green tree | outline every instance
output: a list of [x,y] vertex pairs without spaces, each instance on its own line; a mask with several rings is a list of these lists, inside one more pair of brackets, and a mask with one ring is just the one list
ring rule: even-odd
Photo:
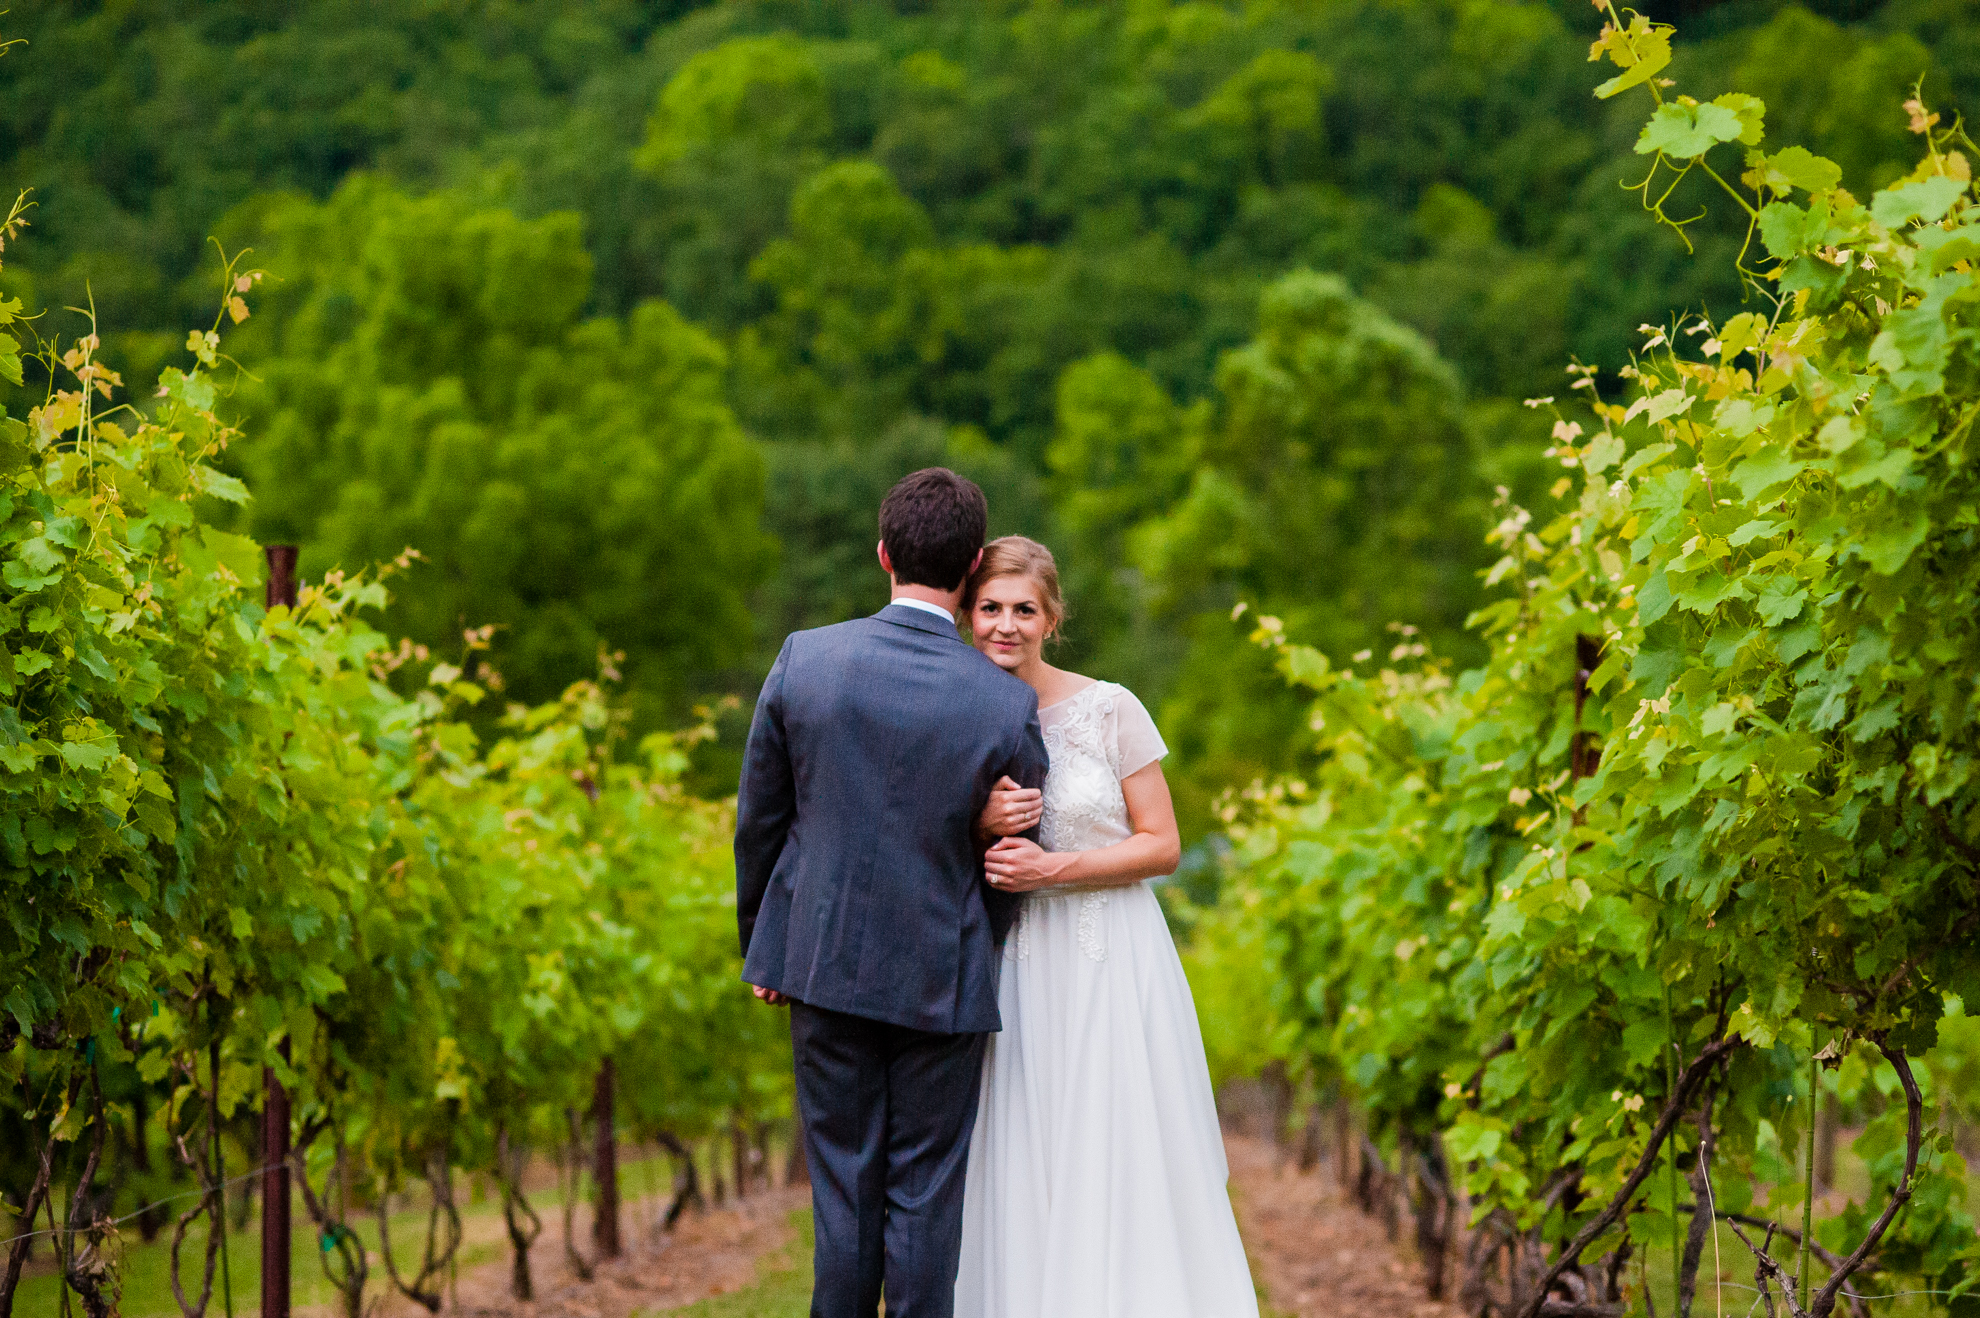
[[1844,184],[1866,194],[1911,171],[1916,146],[1902,113],[1893,111],[1923,78],[1930,94],[1937,95],[1945,83],[1932,49],[1909,31],[1877,33],[1849,29],[1798,7],[1789,7],[1753,34],[1731,75],[1731,83],[1760,97],[1768,106],[1771,134],[1814,145],[1843,169]]
[[256,533],[305,545],[305,571],[354,570],[414,547],[424,558],[387,614],[390,626],[444,654],[458,652],[464,628],[497,627],[496,663],[526,701],[548,696],[594,669],[601,649],[624,649],[628,679],[656,715],[681,703],[750,652],[748,592],[769,566],[769,544],[757,526],[763,467],[723,401],[723,348],[660,302],[640,305],[623,321],[582,319],[590,264],[570,215],[526,221],[446,193],[414,201],[378,182],[356,181],[324,205],[287,201],[254,218],[279,290],[270,311],[242,328],[240,355],[251,367],[239,396],[258,433],[233,455],[261,497],[251,513]]
[[689,57],[663,88],[634,161],[662,187],[671,221],[663,281],[668,296],[727,329],[761,311],[762,302],[745,275],[753,257],[777,234],[796,183],[823,164],[833,135],[832,106],[813,44],[786,34],[738,37]]
[[737,341],[737,390],[751,422],[768,437],[789,438],[874,434],[910,410],[988,429],[1007,439],[1043,409],[1035,404],[1007,413],[1019,377],[1043,378],[1052,367],[1025,353],[1038,303],[1055,304],[1060,291],[1048,285],[1049,259],[1041,248],[939,245],[924,208],[902,192],[884,168],[870,161],[832,164],[804,181],[792,199],[788,235],[770,243],[752,265],[752,276],[775,293],[775,309],[742,332]]
[[1168,687],[1186,649],[1186,639],[1172,626],[1158,624],[1149,607],[1152,586],[1129,550],[1131,531],[1169,511],[1188,491],[1209,404],[1180,408],[1148,371],[1116,354],[1104,353],[1079,361],[1061,373],[1056,394],[1057,427],[1046,454],[1062,581],[1072,615],[1065,629],[1076,661],[1131,682],[1149,694]]
[[1456,376],[1422,338],[1353,295],[1338,278],[1302,271],[1275,283],[1262,300],[1258,338],[1222,358],[1213,407],[1197,414],[1201,430],[1185,439],[1187,489],[1128,533],[1128,554],[1148,585],[1153,612],[1187,631],[1191,647],[1162,715],[1186,753],[1226,783],[1284,761],[1289,709],[1227,620],[1239,601],[1280,617],[1291,631],[1338,652],[1386,646],[1385,627],[1399,623],[1453,636],[1473,600],[1478,556],[1461,532],[1461,515],[1474,487],[1474,463]]

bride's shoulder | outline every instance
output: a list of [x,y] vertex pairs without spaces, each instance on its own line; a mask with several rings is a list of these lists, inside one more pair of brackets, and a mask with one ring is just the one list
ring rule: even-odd
[[1097,696],[1101,696],[1111,700],[1124,700],[1139,704],[1132,690],[1120,683],[1104,679],[1087,679],[1089,685],[1086,689],[1091,691]]
[[1076,705],[1096,710],[1102,714],[1113,714],[1118,706],[1126,705],[1140,710],[1142,706],[1131,690],[1119,683],[1086,675],[1068,673],[1072,680],[1067,691],[1055,704],[1071,707]]
[[1125,692],[1125,688],[1116,683],[1067,670],[1061,670],[1055,703],[1063,703],[1094,698],[1111,698]]
[[1087,690],[1091,692],[1093,702],[1100,714],[1107,716],[1119,726],[1132,729],[1137,732],[1152,731],[1154,727],[1152,715],[1131,689],[1117,682],[1097,680]]

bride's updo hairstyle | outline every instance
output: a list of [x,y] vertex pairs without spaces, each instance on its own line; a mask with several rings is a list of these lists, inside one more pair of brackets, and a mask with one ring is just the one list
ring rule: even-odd
[[1061,591],[1056,561],[1047,547],[1024,536],[1012,535],[995,539],[985,546],[980,565],[968,581],[962,603],[964,617],[972,617],[978,594],[983,585],[994,579],[1013,576],[1027,577],[1036,585],[1056,639],[1067,614]]

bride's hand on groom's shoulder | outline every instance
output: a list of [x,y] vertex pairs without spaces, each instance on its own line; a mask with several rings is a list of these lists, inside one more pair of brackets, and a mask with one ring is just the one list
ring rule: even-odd
[[986,879],[994,887],[1004,892],[1021,893],[1052,886],[1062,881],[1061,874],[1075,853],[1049,853],[1030,840],[1007,836],[986,853],[984,862]]
[[978,820],[978,830],[985,838],[1005,838],[1024,833],[1039,823],[1042,810],[1042,792],[1038,789],[1023,788],[1006,775],[995,785]]

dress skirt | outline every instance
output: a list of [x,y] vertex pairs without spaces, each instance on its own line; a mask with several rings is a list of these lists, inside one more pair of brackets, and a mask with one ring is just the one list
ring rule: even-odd
[[1226,1189],[1227,1165],[1193,1000],[1157,897],[1144,883],[1101,891],[1031,893],[1006,943],[999,1002],[1004,1028],[989,1041],[966,1181],[956,1318],[1257,1318],[1257,1300]]

